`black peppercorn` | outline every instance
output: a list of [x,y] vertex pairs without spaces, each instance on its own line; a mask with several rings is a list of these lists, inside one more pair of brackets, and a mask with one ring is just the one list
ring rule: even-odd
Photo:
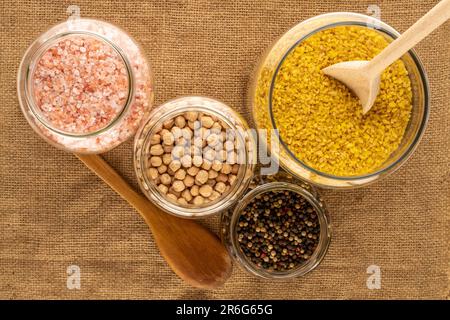
[[237,229],[237,236],[242,252],[257,266],[272,271],[284,271],[294,269],[309,259],[318,245],[320,234],[320,226],[315,208],[298,193],[291,191],[269,191],[261,195],[256,196],[244,209],[239,218]]

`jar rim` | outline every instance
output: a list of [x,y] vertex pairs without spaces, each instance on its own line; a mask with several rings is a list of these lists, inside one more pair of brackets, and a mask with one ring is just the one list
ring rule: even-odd
[[[229,228],[231,245],[240,263],[246,270],[263,278],[270,279],[283,279],[302,276],[312,271],[321,263],[327,252],[331,241],[331,225],[326,206],[319,200],[320,196],[313,186],[307,185],[311,188],[311,192],[304,187],[295,183],[283,181],[273,181],[264,183],[257,186],[246,194],[231,212],[231,217],[228,228]],[[237,237],[236,227],[242,212],[249,203],[259,195],[266,193],[271,191],[290,191],[301,195],[307,201],[311,204],[317,213],[319,221],[320,227],[319,243],[309,259],[293,269],[285,271],[270,271],[256,266],[242,251],[238,242]]]
[[[306,164],[295,156],[280,136],[279,132],[276,130],[280,144],[292,160],[305,169],[318,176],[339,181],[347,181],[349,182],[361,180],[368,180],[368,183],[372,182],[372,178],[386,172],[394,172],[398,167],[398,165],[404,163],[412,154],[417,147],[424,133],[429,117],[429,85],[423,64],[417,55],[415,49],[410,49],[408,53],[417,68],[423,91],[423,113],[419,128],[413,140],[397,159],[385,167],[382,167],[371,173],[361,175],[345,176],[338,176],[322,172]],[[365,26],[370,26],[374,29],[387,35],[393,39],[397,38],[401,34],[392,27],[378,19],[363,14],[348,12],[333,12],[316,16],[301,22],[285,33],[286,34],[293,29],[299,26],[321,18],[330,17],[341,18],[344,14],[351,17],[365,19],[366,22],[351,20],[329,23],[313,30],[299,39],[287,49],[282,58],[278,63],[271,79],[268,97],[269,117],[273,128],[277,129],[272,108],[272,99],[275,80],[281,66],[288,55],[303,41],[314,34],[320,31],[338,26],[352,25]],[[280,161],[284,169],[295,174],[287,165],[283,165],[283,161]],[[328,185],[321,185],[326,187]]]
[[[248,149],[248,143],[251,143],[255,148],[255,143],[252,135],[247,135],[249,142],[246,142],[246,138],[232,121],[218,111],[206,106],[194,103],[187,105],[174,106],[170,111],[166,112],[161,116],[155,117],[160,112],[171,104],[190,99],[194,100],[198,99],[209,102],[217,103],[235,113],[239,116],[239,120],[247,127],[246,121],[230,107],[221,101],[207,97],[201,96],[183,96],[165,102],[161,105],[153,110],[146,120],[143,121],[139,130],[135,138],[134,165],[140,187],[151,193],[145,196],[151,196],[153,202],[169,213],[184,218],[196,218],[218,213],[227,208],[235,202],[235,198],[242,194],[247,188],[253,177],[254,171],[253,154]],[[240,165],[236,180],[233,187],[228,190],[226,194],[213,201],[207,203],[201,206],[185,206],[172,202],[159,192],[154,182],[149,179],[148,175],[144,173],[146,167],[145,160],[145,151],[149,145],[150,139],[156,128],[161,125],[166,121],[171,119],[187,111],[196,111],[215,116],[226,124],[231,129],[236,132],[241,145],[245,147],[240,152],[245,158]],[[138,142],[141,138],[143,140],[139,151]]]
[[[24,86],[25,98],[30,110],[38,121],[47,129],[55,133],[66,137],[77,138],[83,138],[92,137],[104,133],[112,128],[122,120],[127,113],[133,100],[134,92],[134,76],[130,62],[123,50],[105,36],[95,32],[84,30],[72,30],[59,33],[47,39],[35,49],[34,46],[38,44],[40,38],[45,35],[48,31],[43,34],[30,45],[22,60],[20,69],[26,68]],[[128,87],[126,100],[118,113],[110,120],[108,124],[94,131],[85,133],[80,133],[68,132],[55,127],[46,119],[40,113],[33,96],[33,85],[32,80],[37,64],[41,59],[43,54],[56,43],[70,37],[80,35],[94,38],[103,42],[111,47],[118,55],[123,62],[127,73]],[[20,77],[17,81],[21,82]],[[22,74],[19,70],[19,76]]]

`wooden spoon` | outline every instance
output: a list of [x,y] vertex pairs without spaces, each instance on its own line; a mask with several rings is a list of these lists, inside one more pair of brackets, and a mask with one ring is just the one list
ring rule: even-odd
[[339,63],[327,67],[322,70],[325,74],[335,78],[343,83],[357,95],[361,102],[364,114],[370,110],[379,92],[380,78],[381,73],[389,66],[433,31],[450,18],[450,0],[442,0],[426,14],[370,61],[351,61]]
[[122,177],[99,156],[95,155],[76,155],[81,161],[138,211],[150,228],[161,253],[175,273],[181,278],[194,287],[212,289],[221,285],[230,277],[232,268],[231,260],[225,248],[217,237],[204,227],[192,220],[179,218],[166,213],[155,206],[151,202],[128,185]]

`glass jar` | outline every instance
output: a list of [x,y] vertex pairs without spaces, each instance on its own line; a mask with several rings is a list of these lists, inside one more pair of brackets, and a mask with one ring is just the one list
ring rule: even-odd
[[[142,124],[135,137],[134,150],[134,164],[135,170],[141,190],[152,202],[167,212],[180,217],[191,218],[206,216],[222,211],[239,199],[247,188],[252,178],[256,162],[256,149],[255,140],[244,118],[228,106],[221,102],[207,97],[188,96],[171,100],[156,108]],[[174,199],[169,199],[167,195],[158,187],[159,176],[165,173],[170,169],[157,170],[159,175],[154,181],[147,172],[151,166],[151,156],[149,151],[154,143],[151,138],[161,131],[164,124],[188,112],[201,113],[205,116],[211,117],[224,124],[236,139],[238,147],[237,157],[239,165],[234,182],[221,196],[205,204],[180,203]],[[172,182],[176,179],[172,177]]]
[[90,19],[74,19],[54,26],[39,36],[27,50],[20,65],[18,75],[18,96],[22,111],[32,128],[49,143],[63,150],[78,153],[101,153],[110,150],[134,135],[141,121],[150,111],[153,101],[153,87],[152,72],[145,56],[138,44],[123,30],[111,24],[102,21]]
[[[256,176],[252,182],[248,191],[242,198],[237,205],[224,212],[221,218],[221,237],[229,252],[233,259],[249,273],[267,279],[284,279],[298,277],[304,275],[317,267],[323,259],[327,252],[331,239],[331,222],[325,205],[316,189],[307,183],[297,179],[281,171],[275,175],[269,176]],[[310,258],[298,266],[290,270],[284,271],[272,271],[259,267],[248,258],[243,252],[240,247],[237,230],[237,226],[242,212],[248,204],[258,196],[271,191],[291,191],[299,194],[310,203],[317,213],[320,226],[320,234],[318,244]]]
[[[283,168],[293,175],[304,180],[319,186],[329,188],[351,188],[366,185],[373,182],[394,172],[409,158],[416,148],[424,132],[429,114],[429,91],[428,84],[424,69],[414,50],[411,50],[401,58],[404,63],[409,74],[412,90],[412,108],[411,115],[402,140],[399,146],[379,168],[367,174],[355,176],[337,176],[322,172],[306,164],[295,156],[288,148],[281,136],[280,141],[279,152],[272,152],[273,156],[277,159]],[[338,26],[361,26],[375,29],[380,34],[390,41],[399,36],[398,32],[388,25],[374,18],[356,13],[339,12],[320,15],[309,19],[295,26],[276,41],[272,47],[264,54],[255,70],[248,92],[248,104],[257,127],[269,130],[277,129],[272,109],[272,95],[275,78],[280,67],[284,60],[293,48],[310,36],[319,31]],[[267,144],[271,148],[271,141],[267,138]]]

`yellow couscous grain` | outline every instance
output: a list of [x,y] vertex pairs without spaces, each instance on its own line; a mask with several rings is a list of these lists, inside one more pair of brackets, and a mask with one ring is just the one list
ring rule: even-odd
[[362,115],[362,108],[357,97],[344,85],[338,81],[323,74],[322,69],[335,63],[353,60],[369,60],[388,45],[388,41],[376,31],[365,27],[353,26],[341,26],[320,31],[303,41],[288,54],[280,67],[275,79],[272,95],[272,108],[276,126],[279,130],[281,138],[295,156],[309,166],[322,172],[338,176],[349,176],[362,175],[372,172],[381,166],[398,147],[401,141],[409,120],[412,106],[412,93],[410,80],[403,61],[398,60],[382,73],[380,91],[373,107],[366,115]]

